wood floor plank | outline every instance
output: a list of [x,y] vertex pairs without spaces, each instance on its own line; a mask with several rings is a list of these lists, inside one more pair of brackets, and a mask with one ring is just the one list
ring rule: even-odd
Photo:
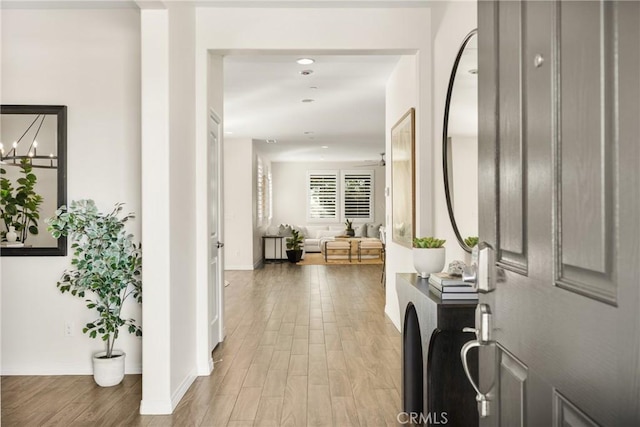
[[245,368],[241,369],[230,369],[227,374],[224,378],[222,383],[217,392],[218,395],[237,395],[242,387],[245,378],[248,371],[248,369]]
[[294,339],[308,339],[308,332],[309,330],[307,325],[296,322],[294,329]]
[[248,370],[242,386],[245,387],[263,387],[266,380],[268,369],[269,364],[257,364],[253,363]]
[[283,405],[281,421],[281,425],[287,427],[307,426],[307,400],[308,384],[306,376],[290,376],[287,380]]
[[387,426],[391,426],[395,427],[398,423],[397,419],[397,415],[401,410],[401,401],[398,392],[394,389],[377,389],[375,392],[378,404],[381,410],[381,414],[384,418]]
[[287,380],[288,372],[287,370],[269,370],[267,376],[263,389],[262,396],[269,397],[283,397],[286,385]]
[[331,396],[348,397],[353,395],[351,382],[346,371],[338,370],[329,370],[328,375],[329,379]]
[[279,427],[282,415],[283,397],[270,397],[262,396],[259,403],[254,423],[254,426],[259,427]]
[[328,369],[333,370],[339,370],[348,371],[344,354],[344,352],[340,350],[330,350],[328,349],[326,353],[327,355],[327,363]]
[[219,395],[214,397],[211,405],[203,418],[201,425],[206,426],[226,426],[228,422],[236,401],[237,395]]
[[275,348],[272,344],[268,346],[260,346],[257,348],[252,361],[252,364],[259,364],[266,365],[267,369],[270,364]]
[[351,426],[360,426],[358,415],[354,400],[352,396],[343,397],[333,396],[331,397],[332,405],[332,421],[334,426],[342,426],[346,427]]
[[290,351],[286,350],[275,350],[268,370],[288,370],[290,358]]
[[291,354],[294,355],[308,355],[309,347],[309,340],[305,338],[303,339],[298,339],[294,338],[293,341],[291,350]]
[[307,355],[291,355],[288,373],[289,376],[304,376],[308,375],[308,367],[309,361]]
[[230,420],[243,421],[254,421],[258,406],[258,405],[262,391],[262,387],[243,387],[239,393],[232,412],[231,415]]
[[310,384],[308,389],[307,418],[307,426],[332,426],[332,418],[331,401],[329,387],[325,385],[316,385]]

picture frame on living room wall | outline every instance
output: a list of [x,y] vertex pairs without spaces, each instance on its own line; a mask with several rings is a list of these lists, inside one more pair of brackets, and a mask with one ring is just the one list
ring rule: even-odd
[[392,241],[404,246],[411,248],[413,239],[415,235],[415,108],[410,108],[391,129],[391,146],[392,210]]

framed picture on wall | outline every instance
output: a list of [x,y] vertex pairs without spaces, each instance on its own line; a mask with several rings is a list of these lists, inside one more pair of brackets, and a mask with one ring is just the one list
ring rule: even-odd
[[408,112],[403,115],[393,127],[391,131],[391,165],[392,187],[392,241],[407,247],[411,248],[413,239],[415,235],[415,109],[411,108]]

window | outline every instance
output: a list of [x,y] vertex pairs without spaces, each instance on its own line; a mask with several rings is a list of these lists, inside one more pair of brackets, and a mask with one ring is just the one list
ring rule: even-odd
[[373,197],[374,189],[374,172],[370,170],[348,170],[342,171],[332,170],[308,172],[308,207],[307,220],[318,222],[344,222],[346,218],[361,222],[374,221]]
[[308,174],[308,209],[307,216],[309,221],[334,222],[338,220],[338,176],[337,171],[310,171]]
[[257,163],[257,219],[259,224],[267,223],[272,217],[272,179],[271,172],[265,165],[262,159],[258,156]]
[[357,221],[373,221],[373,171],[368,170],[364,171],[343,171],[342,174],[342,219],[353,219]]

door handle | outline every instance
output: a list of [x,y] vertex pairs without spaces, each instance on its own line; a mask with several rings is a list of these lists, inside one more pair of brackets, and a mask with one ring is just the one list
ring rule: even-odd
[[[484,344],[477,340],[471,340],[463,345],[460,353],[464,371],[469,381],[476,393],[476,399],[478,407],[479,417],[484,418],[490,415],[490,403],[487,394],[481,392],[470,372],[467,359],[467,355],[470,349],[484,345],[488,345],[489,344]],[[475,332],[475,328],[464,328],[464,332]]]
[[216,244],[218,249],[223,247],[224,245],[224,243],[219,241]]
[[476,328],[467,327],[463,328],[463,332],[476,334],[476,339],[468,342],[463,345],[460,354],[463,368],[468,380],[472,386],[476,393],[476,399],[478,406],[478,411],[481,418],[484,418],[490,415],[490,401],[488,397],[488,393],[482,393],[472,376],[469,367],[467,357],[468,353],[472,348],[484,346],[492,344],[491,335],[492,326],[491,322],[492,318],[490,308],[487,304],[481,303],[476,307],[475,320]]

